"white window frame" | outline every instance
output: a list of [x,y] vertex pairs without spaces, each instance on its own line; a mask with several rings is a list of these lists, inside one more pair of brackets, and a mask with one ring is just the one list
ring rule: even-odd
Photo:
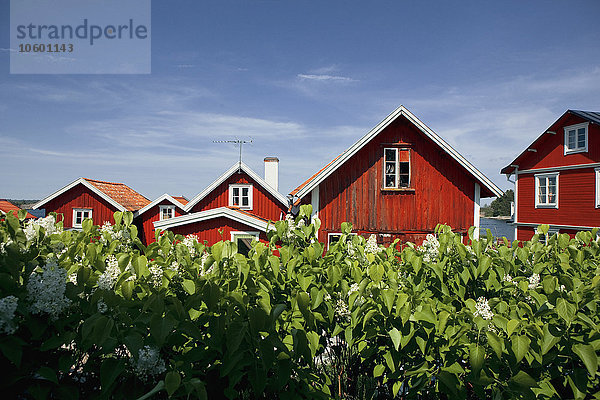
[[237,239],[252,238],[253,238],[252,242],[253,240],[259,241],[260,232],[256,231],[231,231],[230,235],[232,244],[233,243],[237,243]]
[[[410,149],[405,148],[391,147],[384,147],[383,152],[383,189],[406,189],[411,187],[411,163],[410,159],[411,155]],[[395,165],[395,185],[391,186],[387,186],[386,175],[390,175],[386,173],[386,163],[391,162],[386,160],[386,154],[388,150],[394,151],[395,155],[395,160],[393,161]],[[406,186],[401,186],[400,181],[400,151],[407,151],[409,159],[408,164],[408,181]]]
[[[175,206],[173,205],[160,205],[159,208],[159,220],[164,220],[168,219],[176,217],[175,216]],[[163,214],[165,210],[171,210],[171,217],[164,218],[164,214]]]
[[[329,250],[331,244],[331,238],[334,237],[338,237],[338,241],[343,234],[340,232],[333,232],[327,234],[327,250]],[[357,233],[352,232],[348,234],[351,235],[357,235]]]
[[535,233],[539,235],[539,242],[545,244],[547,244],[548,240],[555,234],[559,234],[560,232],[561,231],[557,228],[549,228],[548,233],[544,235],[544,234],[536,229]]
[[[564,155],[579,153],[588,151],[588,130],[589,122],[581,123],[580,124],[572,125],[564,127]],[[578,130],[582,128],[586,129],[585,130],[585,146],[581,147],[578,146]],[[575,147],[571,149],[568,146],[568,137],[569,131],[575,131]]]
[[[537,174],[534,176],[535,182],[535,194],[534,192],[535,198],[535,208],[553,208],[558,209],[559,205],[558,203],[559,195],[559,173],[557,172],[551,173]],[[556,178],[556,198],[554,203],[550,203],[546,202],[542,203],[539,200],[539,188],[540,178],[552,178],[552,177]],[[546,191],[546,200],[548,197],[548,189]],[[545,188],[547,189],[547,184]]]
[[[229,184],[229,206],[236,207],[246,210],[253,210],[253,184]],[[233,202],[234,195],[233,193],[235,188],[238,188],[240,192],[240,205],[242,202],[242,197],[241,193],[243,188],[248,188],[248,205],[246,206],[238,205],[234,205],[234,200]]]
[[[89,208],[73,208],[72,221],[72,227],[75,228],[82,228],[82,222],[86,219],[91,219],[93,214],[93,209]],[[81,218],[81,222],[77,224],[77,215],[78,213],[82,213]],[[89,212],[89,216],[86,218],[82,217],[84,212]]]
[[596,188],[595,205],[596,208],[600,208],[600,168],[595,168],[595,184]]

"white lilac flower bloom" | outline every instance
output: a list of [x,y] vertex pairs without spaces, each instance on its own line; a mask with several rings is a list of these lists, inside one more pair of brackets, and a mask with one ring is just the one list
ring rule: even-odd
[[339,299],[336,304],[335,311],[339,318],[343,321],[349,322],[351,315],[351,313],[348,306],[346,302],[341,299]]
[[422,252],[423,256],[423,261],[430,262],[436,260],[439,254],[439,242],[435,236],[431,234],[426,235],[426,239],[418,249]]
[[377,244],[377,240],[375,235],[371,234],[367,240],[365,247],[365,252],[367,253],[371,253],[375,254],[379,252],[380,250]]
[[77,273],[73,273],[68,276],[68,281],[74,284],[75,285],[77,285]]
[[476,305],[476,310],[474,314],[472,314],[476,317],[477,316],[481,316],[483,319],[488,320],[492,319],[494,315],[489,306],[488,301],[485,297],[482,296],[478,298]]
[[151,265],[149,268],[150,275],[148,279],[150,285],[154,287],[155,288],[160,288],[162,285],[163,271],[161,267],[157,265]]
[[195,256],[195,243],[198,243],[198,238],[196,235],[190,234],[185,237],[182,241],[182,242],[188,249],[190,253],[190,256],[193,257]]
[[166,371],[165,362],[160,357],[158,349],[149,346],[145,346],[139,350],[137,360],[130,358],[130,362],[133,368],[134,372],[141,380],[145,381],[149,378],[159,375]]
[[0,299],[0,333],[11,334],[15,332],[17,327],[15,322],[13,321],[15,312],[17,308],[18,303],[18,299],[14,296],[11,295]]
[[105,270],[99,277],[97,283],[99,288],[105,290],[112,290],[117,282],[118,278],[121,273],[121,271],[118,265],[118,261],[114,255],[109,255],[105,261],[107,265]]
[[566,286],[562,284],[556,289],[560,292],[565,292],[566,290]]
[[348,296],[349,296],[355,292],[358,292],[359,290],[359,284],[357,283],[353,283],[350,287],[348,292]]
[[56,227],[56,218],[52,215],[47,216],[47,217],[34,220],[30,220],[26,225],[24,229],[27,241],[31,241],[35,236],[35,225],[39,226],[44,229],[45,235],[48,236],[52,234],[62,232],[62,228]]
[[2,254],[6,254],[6,247],[12,244],[13,243],[12,239],[8,238],[5,242],[1,243],[0,244],[0,253]]
[[535,289],[538,285],[540,281],[540,275],[538,274],[533,274],[528,278],[529,282],[528,288],[531,289]]
[[103,313],[105,313],[107,310],[108,312],[108,307],[106,303],[105,303],[103,299],[99,299],[97,303],[97,306],[98,312]]
[[27,299],[31,304],[30,309],[32,313],[36,314],[47,313],[54,321],[64,311],[70,306],[71,302],[65,295],[67,276],[67,271],[59,267],[55,260],[47,260],[46,264],[42,268],[42,272],[33,272],[29,278],[27,285],[28,294]]

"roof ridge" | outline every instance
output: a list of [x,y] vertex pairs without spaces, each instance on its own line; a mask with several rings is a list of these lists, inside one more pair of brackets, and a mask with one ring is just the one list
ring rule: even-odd
[[82,178],[87,181],[94,182],[102,183],[116,185],[123,185],[128,186],[123,183],[117,182],[112,182],[95,179],[87,178]]

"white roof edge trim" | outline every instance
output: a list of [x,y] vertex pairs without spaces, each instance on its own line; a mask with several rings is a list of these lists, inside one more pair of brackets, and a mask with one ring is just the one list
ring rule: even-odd
[[287,198],[283,195],[274,189],[262,178],[243,162],[241,164],[237,162],[231,167],[227,171],[214,181],[185,205],[184,211],[188,212],[205,197],[219,186],[223,182],[237,171],[239,167],[260,185],[264,188],[286,207],[288,206]]
[[185,206],[175,199],[170,195],[166,193],[156,199],[146,206],[135,212],[134,213],[134,217],[137,217],[150,209],[155,206],[159,203],[165,200],[169,201],[174,205],[178,207],[183,210]]
[[79,178],[74,181],[50,195],[45,198],[41,200],[33,206],[33,209],[38,209],[49,201],[53,199],[66,192],[74,187],[79,184],[83,185],[114,206],[120,211],[124,212],[128,211],[125,207],[120,204],[90,183],[84,178]]
[[155,221],[153,224],[156,229],[168,229],[174,227],[207,220],[220,217],[225,217],[244,224],[256,229],[266,232],[267,227],[269,223],[235,210],[225,207],[218,207],[220,208],[211,209],[164,220],[160,221]]
[[299,198],[304,197],[339,167],[355,154],[365,145],[387,127],[392,122],[400,116],[403,115],[423,132],[428,137],[445,151],[470,173],[474,178],[478,180],[489,190],[497,196],[501,196],[503,191],[444,140],[402,105],[401,105],[349,148],[341,154],[337,160],[324,169],[310,182],[295,195]]

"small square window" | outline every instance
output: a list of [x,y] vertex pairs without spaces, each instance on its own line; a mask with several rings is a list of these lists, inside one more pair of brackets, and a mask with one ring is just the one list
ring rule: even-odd
[[582,123],[584,124],[579,124],[565,127],[564,130],[565,134],[564,145],[564,155],[575,153],[584,152],[588,152],[588,123]]
[[175,206],[167,205],[161,205],[160,208],[160,220],[164,220],[169,219],[175,217]]
[[236,185],[229,185],[229,206],[238,207],[242,209],[252,210],[252,185],[244,184],[238,184]]
[[75,228],[81,228],[83,220],[92,218],[92,209],[73,208],[73,222],[72,226]]
[[535,186],[536,190],[535,199],[535,204],[536,208],[558,208],[558,181],[559,173],[553,173],[551,174],[541,174],[535,176]]

